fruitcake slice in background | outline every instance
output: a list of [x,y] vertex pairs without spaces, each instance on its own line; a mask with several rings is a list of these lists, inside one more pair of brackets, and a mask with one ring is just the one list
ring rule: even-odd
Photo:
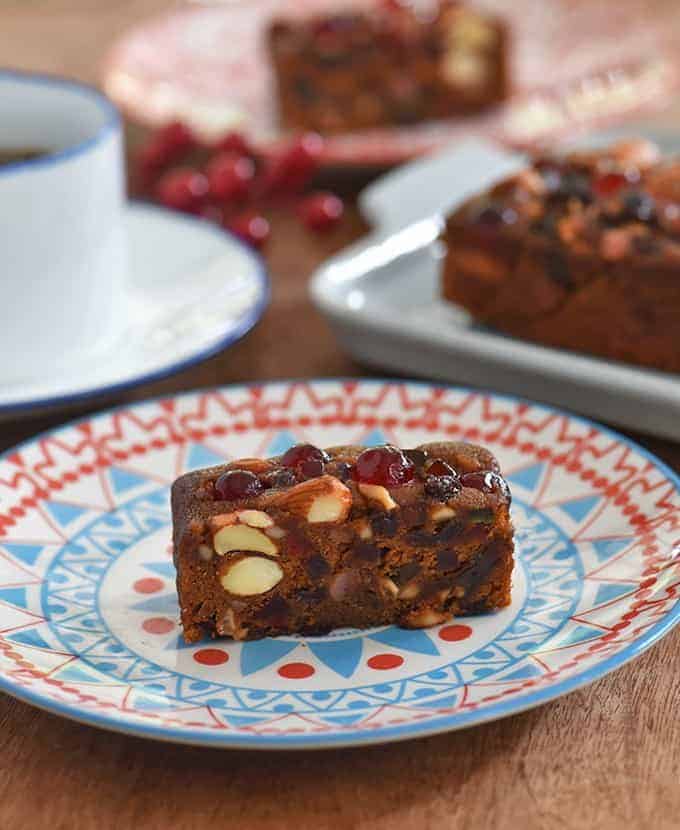
[[503,22],[452,0],[386,0],[366,6],[348,5],[345,10],[307,16],[298,14],[275,20],[269,30],[269,47],[275,74],[280,115],[284,126],[330,133],[399,124],[409,124],[465,113],[478,112],[505,99],[508,94],[508,33]]
[[443,271],[443,296],[467,309],[475,319],[508,334],[538,342],[659,369],[680,372],[680,352],[676,333],[680,328],[680,160],[660,161],[658,149],[647,141],[625,141],[602,150],[578,152],[561,157],[539,157],[522,172],[467,201],[449,217],[445,234],[448,249]]

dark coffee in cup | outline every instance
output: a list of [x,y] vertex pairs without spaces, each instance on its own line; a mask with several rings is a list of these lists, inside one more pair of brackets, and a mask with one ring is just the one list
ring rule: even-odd
[[32,160],[48,154],[49,151],[43,149],[29,148],[4,148],[0,147],[0,166]]

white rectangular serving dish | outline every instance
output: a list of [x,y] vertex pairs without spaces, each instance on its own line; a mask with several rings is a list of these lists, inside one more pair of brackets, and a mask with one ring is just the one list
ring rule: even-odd
[[439,276],[443,245],[438,237],[442,224],[441,214],[471,194],[503,177],[523,163],[523,159],[480,141],[459,146],[453,151],[414,163],[389,174],[363,192],[360,204],[363,213],[377,228],[371,235],[327,261],[312,278],[311,295],[318,308],[328,317],[341,344],[360,362],[399,373],[464,383],[543,401],[625,427],[680,440],[680,377],[566,351],[548,348],[495,333],[474,323],[464,310],[442,300],[439,295]]

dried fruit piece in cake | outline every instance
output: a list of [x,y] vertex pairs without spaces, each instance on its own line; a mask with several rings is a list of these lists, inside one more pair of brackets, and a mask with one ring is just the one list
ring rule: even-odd
[[491,610],[508,604],[513,563],[513,533],[509,513],[510,493],[493,456],[483,448],[461,443],[440,442],[405,451],[389,445],[374,448],[338,447],[326,450],[299,444],[276,459],[247,459],[185,475],[175,482],[172,492],[174,550],[182,623],[187,642],[197,641],[204,632],[246,639],[289,633],[320,633],[342,626],[363,627],[393,623],[411,627],[432,625],[458,614]]
[[574,153],[561,157],[535,159],[530,167],[462,205],[449,217],[445,233],[448,249],[443,271],[443,296],[466,308],[476,319],[505,333],[547,344],[670,371],[680,372],[680,354],[676,333],[680,325],[680,160],[660,161],[658,148],[645,140],[626,141],[601,150]]

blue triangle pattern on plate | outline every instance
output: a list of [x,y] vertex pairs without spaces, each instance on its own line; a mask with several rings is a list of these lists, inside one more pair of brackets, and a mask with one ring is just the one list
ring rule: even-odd
[[[52,618],[52,623],[60,629],[65,629],[75,631],[82,631],[86,633],[98,633],[102,634],[106,633],[106,627],[104,622],[100,619],[96,613],[87,612],[83,613],[79,608],[76,613],[61,619]],[[57,617],[64,613],[53,610],[51,606],[48,606],[48,612]]]
[[388,443],[386,437],[382,431],[376,428],[371,430],[371,431],[360,439],[362,445],[369,446],[376,446]]
[[511,654],[496,643],[491,643],[486,645],[461,661],[462,664],[501,664],[506,663],[513,659]]
[[80,579],[88,581],[94,584],[98,584],[102,574],[108,565],[107,560],[68,559],[64,558],[59,569],[55,568],[56,573],[65,571]]
[[592,542],[593,549],[599,561],[605,561],[619,553],[631,544],[631,538],[621,538],[619,539],[608,539],[596,540]]
[[207,681],[193,680],[190,678],[183,678],[178,681],[177,690],[177,696],[186,701],[192,701],[197,698],[216,695],[224,693],[229,688],[223,684],[217,684]]
[[429,655],[438,655],[439,651],[427,633],[422,630],[411,630],[392,627],[384,631],[369,635],[372,640],[406,651]]
[[24,564],[31,566],[35,564],[43,550],[43,546],[11,543],[12,544],[3,544],[2,548],[6,551],[13,557],[19,560]]
[[354,713],[356,714],[344,715],[324,716],[323,719],[328,722],[343,725],[351,725],[361,720],[366,716],[364,712]]
[[169,614],[173,615],[177,613],[178,609],[177,596],[173,593],[168,593],[142,601],[128,607],[132,610]]
[[152,697],[137,693],[134,698],[134,705],[136,709],[150,711],[161,710],[165,710],[174,708],[172,703],[159,696],[157,697]]
[[298,647],[299,643],[294,641],[277,640],[273,638],[266,638],[261,640],[245,642],[242,647],[240,661],[241,672],[245,676],[253,673],[277,661]]
[[308,641],[309,648],[320,661],[342,676],[348,678],[354,673],[360,661],[362,650],[362,639],[357,637],[339,641],[315,642]]
[[49,650],[53,650],[53,646],[46,642],[39,632],[34,629],[25,629],[11,634],[5,635],[5,639],[16,643]]
[[96,674],[88,672],[80,666],[74,666],[70,665],[65,668],[57,672],[56,674],[60,680],[75,682],[98,683],[102,682],[102,678]]
[[606,603],[630,593],[638,588],[638,583],[620,584],[622,583],[609,583],[601,585],[598,589],[593,602],[593,606],[597,606]]
[[559,509],[565,513],[576,522],[581,522],[591,512],[594,507],[600,503],[601,497],[597,495],[593,495],[559,504]]
[[537,665],[531,661],[527,661],[526,663],[508,674],[502,676],[502,681],[527,679],[535,677],[542,676],[543,673]]
[[269,715],[264,715],[260,717],[256,716],[232,715],[230,714],[226,716],[228,721],[228,722],[238,727],[246,726],[269,720],[271,716]]
[[506,480],[512,484],[516,484],[528,490],[534,490],[541,478],[545,467],[541,462],[524,468],[505,476]]
[[148,479],[138,474],[116,467],[111,467],[108,471],[112,488],[115,494],[119,495],[147,483]]
[[56,522],[63,527],[67,526],[89,510],[86,508],[70,504],[53,501],[45,501],[44,506]]
[[144,567],[153,572],[163,577],[170,579],[174,579],[176,575],[176,570],[172,561],[168,561],[166,562],[159,562],[143,563]]
[[511,640],[518,638],[544,636],[551,632],[551,626],[533,619],[524,618],[516,619],[513,623],[499,638],[499,642]]
[[593,628],[582,625],[578,625],[574,628],[569,630],[565,635],[558,637],[556,644],[560,646],[571,645],[582,642],[601,637],[605,632],[600,629]]
[[1,600],[17,607],[28,608],[26,588],[22,587],[9,587],[0,589],[0,600]]
[[299,443],[299,439],[293,433],[288,430],[282,430],[275,435],[267,447],[267,455],[275,456],[283,453],[292,446],[297,443]]
[[192,470],[224,464],[228,459],[202,444],[195,443],[191,445],[187,454],[186,467],[188,470]]
[[433,701],[431,705],[440,708],[451,708],[455,707],[459,704],[460,700],[460,696],[457,692],[456,694],[445,697],[440,697]]

